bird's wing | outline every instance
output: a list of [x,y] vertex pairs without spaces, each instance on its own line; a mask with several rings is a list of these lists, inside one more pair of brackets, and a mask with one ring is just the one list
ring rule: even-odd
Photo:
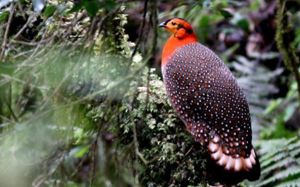
[[233,75],[223,62],[208,48],[198,43],[192,43],[176,50],[168,62],[163,73],[165,83],[168,95],[173,106],[180,117],[185,123],[187,128],[197,141],[208,146],[211,156],[219,165],[231,170],[239,171],[240,170],[250,170],[257,162],[256,156],[251,143],[252,136],[251,133],[251,123],[248,105],[244,95],[240,88],[239,88]]

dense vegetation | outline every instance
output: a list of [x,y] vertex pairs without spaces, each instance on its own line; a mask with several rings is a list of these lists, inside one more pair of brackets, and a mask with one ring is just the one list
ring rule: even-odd
[[189,135],[168,102],[163,85],[159,66],[160,60],[160,52],[168,34],[159,30],[157,26],[159,22],[171,17],[180,17],[188,20],[192,23],[201,43],[207,45],[219,55],[235,74],[249,101],[251,113],[254,144],[258,149],[262,168],[261,179],[252,183],[244,181],[241,186],[298,186],[300,182],[300,140],[299,136],[300,120],[300,76],[299,72],[300,36],[300,2],[296,0],[252,0],[242,1],[234,0],[166,1],[78,0],[71,1],[49,0],[24,0],[16,1],[0,0],[0,31],[1,37],[0,72],[0,186],[8,187],[15,186],[150,186],[206,186],[208,177],[204,151]]

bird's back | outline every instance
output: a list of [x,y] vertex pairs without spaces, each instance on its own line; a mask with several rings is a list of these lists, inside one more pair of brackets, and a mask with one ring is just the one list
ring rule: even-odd
[[[240,171],[245,174],[250,174],[246,178],[253,179],[258,178],[260,172],[255,170],[259,170],[259,164],[253,149],[251,142],[252,138],[251,131],[251,123],[248,104],[244,95],[231,72],[217,55],[205,46],[195,42],[184,46],[175,50],[163,69],[163,74],[167,92],[172,105],[182,119],[195,140],[208,147],[212,158],[217,164],[221,168],[233,173]],[[252,161],[250,158],[252,154]]]

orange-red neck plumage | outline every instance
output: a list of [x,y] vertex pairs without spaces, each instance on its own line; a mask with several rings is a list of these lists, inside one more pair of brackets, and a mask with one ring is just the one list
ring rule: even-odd
[[177,37],[175,34],[177,33],[173,34],[172,34],[167,41],[163,49],[162,56],[162,62],[161,66],[164,67],[164,66],[167,62],[170,57],[171,57],[175,50],[179,48],[184,46],[185,45],[192,43],[197,42],[197,38],[195,34],[194,33],[190,34],[186,34],[182,37]]

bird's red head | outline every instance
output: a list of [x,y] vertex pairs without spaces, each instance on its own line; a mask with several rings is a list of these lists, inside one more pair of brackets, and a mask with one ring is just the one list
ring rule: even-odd
[[179,18],[174,18],[167,20],[161,23],[159,26],[164,28],[173,34],[173,37],[180,39],[184,39],[186,37],[190,37],[188,36],[194,35],[192,27],[186,20]]
[[191,24],[186,21],[186,20],[179,18],[173,18],[165,21],[160,24],[159,26],[164,28],[168,31],[172,33],[172,34],[166,43],[163,50],[162,57],[162,68],[167,62],[167,61],[172,55],[175,50],[187,44],[192,43],[197,41],[197,38],[192,28]]

